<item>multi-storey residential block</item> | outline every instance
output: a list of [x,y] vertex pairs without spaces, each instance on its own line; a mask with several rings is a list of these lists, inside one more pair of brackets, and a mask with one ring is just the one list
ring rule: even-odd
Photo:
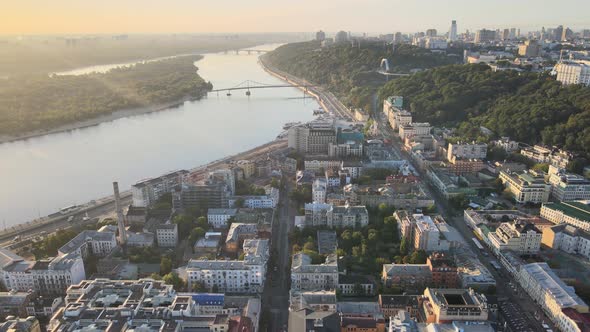
[[590,206],[583,202],[573,202],[546,203],[542,205],[540,212],[541,217],[546,219],[556,224],[566,223],[572,225],[585,231],[590,232]]
[[306,226],[324,226],[340,228],[341,227],[363,227],[368,225],[368,212],[365,206],[351,206],[347,205],[343,206],[334,206],[330,204],[312,203],[307,203],[305,206],[305,222]]
[[496,38],[496,31],[492,30],[482,29],[476,31],[475,40],[473,41],[477,44],[482,44],[490,42],[495,40]]
[[326,290],[337,289],[339,279],[337,258],[335,254],[328,255],[325,262],[321,264],[312,264],[311,256],[301,253],[293,255],[291,270],[291,290],[304,291]]
[[542,49],[541,45],[535,40],[528,40],[523,44],[519,45],[518,54],[521,56],[529,58],[530,57],[537,57],[539,56]]
[[106,256],[111,253],[113,249],[117,246],[116,236],[114,232],[110,231],[104,231],[84,230],[64,245],[58,250],[59,255],[64,255],[72,253],[79,254],[83,259],[91,255],[102,257]]
[[508,137],[501,137],[501,138],[497,140],[492,142],[492,144],[496,146],[501,148],[507,152],[514,152],[519,150],[519,143],[516,141],[510,140],[510,138]]
[[78,254],[73,253],[61,256],[52,259],[36,261],[31,267],[29,271],[32,276],[34,287],[33,289],[41,294],[49,296],[63,295],[65,291],[70,285],[78,283],[86,277],[83,260]]
[[312,188],[312,200],[313,202],[322,204],[326,203],[327,187],[327,182],[325,178],[316,178],[313,183]]
[[449,323],[455,321],[488,321],[489,311],[487,300],[485,296],[476,292],[472,289],[437,289],[427,288],[424,292],[425,300],[422,307],[424,311],[426,322],[431,323]]
[[206,210],[210,208],[228,208],[228,202],[231,195],[231,191],[225,183],[213,182],[207,182],[194,185],[190,184],[184,184],[174,189],[173,194],[173,208],[177,211],[185,211],[188,209],[195,209]]
[[132,186],[131,189],[133,200],[133,206],[140,207],[148,207],[155,203],[162,195],[172,192],[173,188],[181,184],[184,178],[189,172],[185,170],[181,170],[179,171],[171,172],[156,178],[144,180],[141,181]]
[[258,232],[258,225],[253,223],[239,223],[233,222],[229,228],[225,243],[226,250],[233,253],[237,253],[239,249],[243,243],[246,239],[253,239],[257,236]]
[[[564,309],[569,308],[574,309],[580,312],[589,312],[589,306],[576,294],[574,288],[565,284],[552,270],[546,263],[532,263],[521,266],[520,271],[518,276],[518,280],[523,289],[529,294],[534,301],[540,305],[543,310],[554,323],[559,326],[564,324],[563,320],[567,320],[563,312]],[[562,330],[565,331],[574,331],[572,330]]]
[[215,287],[221,292],[244,293],[255,293],[262,292],[264,286],[266,275],[266,266],[269,256],[269,249],[268,240],[260,240],[248,239],[244,241],[244,260],[197,260],[191,259],[186,267],[186,271],[189,288],[196,283],[200,283],[210,290]]
[[279,199],[279,189],[269,186],[265,188],[266,195],[258,195],[238,196],[234,196],[228,199],[228,204],[233,207],[237,207],[235,203],[239,200],[243,202],[242,207],[252,209],[272,209],[276,207],[278,203]]
[[404,311],[409,313],[411,317],[417,318],[419,314],[421,303],[421,295],[384,295],[380,294],[378,302],[381,310],[383,314],[386,318],[390,318],[396,316],[400,311]]
[[178,244],[178,225],[173,223],[169,223],[165,224],[157,225],[156,232],[156,236],[157,242],[159,247],[168,248],[175,248]]
[[11,331],[26,332],[41,332],[41,327],[39,322],[37,318],[33,316],[29,316],[25,318],[19,318],[11,317],[4,322],[0,324],[0,331],[6,331],[13,332]]
[[244,178],[247,179],[255,175],[256,173],[256,166],[254,162],[250,160],[240,160],[236,162],[237,167],[241,168],[243,172]]
[[211,208],[208,209],[207,218],[208,222],[212,227],[217,228],[225,228],[228,226],[228,222],[230,218],[235,217],[237,213],[237,209],[219,209]]
[[341,159],[329,158],[311,158],[304,161],[304,166],[306,171],[310,171],[316,173],[324,170],[336,168],[340,168],[342,162]]
[[561,82],[565,85],[575,84],[579,84],[583,85],[590,86],[590,61],[584,60],[565,60],[560,62],[554,67],[553,71],[557,74],[557,80]]
[[551,227],[547,227],[543,230],[542,243],[552,249],[559,250],[572,254],[576,254],[590,260],[590,233],[568,224],[560,224]]
[[497,253],[504,250],[509,250],[523,254],[530,254],[537,253],[540,249],[541,240],[542,236],[542,232],[533,225],[529,223],[509,222],[505,222],[498,227],[495,232],[490,232],[488,235],[489,242],[494,251]]
[[438,288],[459,288],[459,282],[458,269],[456,264],[453,259],[448,257],[444,253],[436,252],[429,256],[426,263],[429,267],[432,277],[431,286]]
[[383,264],[381,279],[384,285],[388,287],[398,287],[402,289],[421,290],[430,285],[432,281],[432,275],[429,266],[426,264]]
[[549,168],[549,177],[548,181],[551,185],[551,194],[555,200],[564,201],[586,200],[590,199],[590,181],[582,176],[575,174],[569,173],[564,170],[551,165]]
[[338,289],[340,290],[340,294],[347,296],[371,296],[375,294],[375,283],[368,278],[363,276],[345,275],[340,275],[339,278]]
[[413,246],[416,250],[424,250],[428,252],[439,251],[448,251],[451,246],[451,242],[444,238],[438,226],[431,217],[420,214],[415,214],[412,216],[415,221],[414,230],[414,236],[412,240]]
[[449,143],[447,150],[447,160],[451,161],[455,157],[462,159],[482,159],[486,158],[487,154],[487,150],[488,146],[484,143],[479,143],[473,142],[469,143],[465,142],[459,142],[457,143]]
[[534,203],[543,203],[548,201],[551,190],[551,185],[546,183],[543,176],[538,174],[533,171],[524,172],[519,174],[507,172],[508,171],[500,171],[500,175],[499,177],[504,185],[512,194],[517,202],[521,203],[525,203],[529,202]]
[[260,302],[256,299],[249,299],[244,307],[229,304],[222,294],[180,294],[175,292],[172,286],[151,279],[123,280],[95,279],[97,280],[85,280],[68,288],[65,306],[59,309],[50,320],[47,330],[53,332],[81,330],[88,331],[172,331],[201,330],[222,332],[233,331],[240,326],[239,331],[255,331],[255,326],[258,326],[258,318],[249,311],[260,312]]
[[19,317],[24,318],[35,315],[34,301],[34,294],[30,292],[24,292],[11,291],[7,292],[0,292],[0,320],[5,320],[9,316]]
[[520,154],[538,163],[547,163],[550,161],[550,157],[552,153],[551,149],[538,145],[534,145],[532,148],[528,147],[521,149]]
[[409,137],[416,136],[422,136],[429,135],[431,130],[432,130],[432,126],[428,123],[416,123],[415,122],[408,124],[399,126],[399,135],[402,140],[404,140]]
[[329,150],[329,143],[333,144],[337,143],[336,130],[334,126],[331,122],[322,122],[316,121],[303,125],[291,127],[288,132],[288,146],[302,153],[327,155]]

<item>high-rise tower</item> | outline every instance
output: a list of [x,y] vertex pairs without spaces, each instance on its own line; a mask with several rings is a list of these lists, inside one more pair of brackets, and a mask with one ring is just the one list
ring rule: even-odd
[[456,20],[452,20],[451,29],[450,27],[449,35],[449,39],[451,42],[457,40],[457,27]]

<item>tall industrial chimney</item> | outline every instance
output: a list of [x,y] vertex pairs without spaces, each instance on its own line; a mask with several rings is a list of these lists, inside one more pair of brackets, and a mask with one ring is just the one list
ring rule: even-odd
[[120,201],[120,197],[119,193],[118,182],[113,182],[113,186],[115,199],[115,205],[117,216],[118,227],[119,235],[119,244],[121,245],[125,245],[127,240],[125,225],[124,218]]

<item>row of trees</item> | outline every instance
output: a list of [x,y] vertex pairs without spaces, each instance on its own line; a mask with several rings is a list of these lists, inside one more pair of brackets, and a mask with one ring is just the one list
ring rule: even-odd
[[45,74],[36,76],[12,77],[0,81],[0,135],[16,135],[35,130],[50,129],[65,124],[111,114],[112,112],[124,109],[143,107],[178,101],[188,97],[195,98],[201,97],[213,87],[196,73],[195,61],[199,60],[201,56],[184,56],[176,58],[146,63],[137,64],[131,67],[114,69],[106,73],[94,73],[86,75],[49,76]]

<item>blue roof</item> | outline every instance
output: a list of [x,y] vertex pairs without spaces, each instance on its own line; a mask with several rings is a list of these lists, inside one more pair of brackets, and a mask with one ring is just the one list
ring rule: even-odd
[[192,297],[195,302],[200,305],[219,305],[223,306],[224,304],[224,299],[225,295],[224,294],[214,293],[196,293],[198,294],[193,294]]

